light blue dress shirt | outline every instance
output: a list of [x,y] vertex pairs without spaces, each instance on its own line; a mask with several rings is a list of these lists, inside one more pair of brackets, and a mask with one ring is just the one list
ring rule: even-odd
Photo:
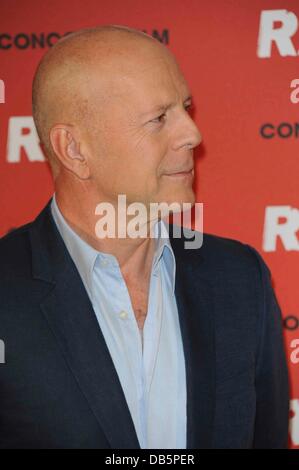
[[176,268],[175,257],[169,239],[169,234],[166,222],[161,220],[155,224],[154,232],[156,240],[156,248],[153,261],[150,282],[148,308],[142,334],[139,330],[126,284],[115,256],[96,250],[78,236],[65,220],[58,207],[54,194],[51,206],[53,218],[68,250],[77,268],[89,297],[119,378],[130,411],[141,448],[158,449],[186,449],[186,381],[185,362],[175,292],[175,272]]

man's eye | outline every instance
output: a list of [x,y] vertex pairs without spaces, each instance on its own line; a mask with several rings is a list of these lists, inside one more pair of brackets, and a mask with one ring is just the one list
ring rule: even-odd
[[[156,118],[150,121],[156,123],[161,123],[164,118],[166,117],[166,113],[164,113],[160,115]],[[189,111],[193,110],[193,105],[192,103],[190,104],[185,106],[185,110],[189,112]]]
[[193,110],[193,104],[188,104],[190,105],[186,105],[185,108],[188,112],[189,111]]
[[166,113],[164,113],[162,114],[156,118],[151,121],[151,122],[155,122],[159,123],[162,122],[162,118],[166,117]]

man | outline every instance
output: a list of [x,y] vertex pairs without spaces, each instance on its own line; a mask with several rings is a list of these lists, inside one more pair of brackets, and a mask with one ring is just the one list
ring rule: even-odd
[[[193,188],[193,150],[201,141],[201,136],[188,111],[191,105],[191,93],[175,59],[167,48],[146,34],[122,26],[107,25],[73,33],[59,41],[43,58],[33,79],[33,114],[39,136],[52,169],[56,193],[36,220],[4,237],[0,243],[0,312],[1,338],[5,344],[5,364],[0,365],[0,448],[279,448],[287,445],[288,413],[288,382],[281,327],[281,313],[271,286],[270,272],[256,250],[237,241],[204,234],[201,248],[185,250],[184,239],[174,237],[162,218],[145,221],[147,237],[98,237],[95,230],[98,218],[96,208],[102,201],[117,209],[118,195],[126,195],[127,204],[141,203],[147,208],[153,203],[196,203]],[[149,235],[154,225],[156,238]]]

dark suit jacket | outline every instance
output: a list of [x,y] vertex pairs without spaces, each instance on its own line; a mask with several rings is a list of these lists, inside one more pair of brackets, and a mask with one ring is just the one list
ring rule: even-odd
[[[0,448],[140,448],[131,416],[113,363],[82,281],[52,218],[49,202],[35,221],[14,231],[0,240],[0,338],[5,342],[6,364],[0,364]],[[184,249],[184,239],[174,238],[170,232],[170,239],[176,259],[176,293],[186,364],[187,386],[187,448],[281,448],[287,445],[288,421],[288,378],[282,338],[281,313],[270,283],[270,272],[260,256],[253,248],[233,240],[205,234],[201,249]]]

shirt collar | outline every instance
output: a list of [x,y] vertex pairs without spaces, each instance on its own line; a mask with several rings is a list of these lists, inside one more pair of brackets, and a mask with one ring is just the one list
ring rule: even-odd
[[[92,296],[92,288],[93,272],[97,258],[105,259],[114,265],[118,265],[118,261],[114,255],[98,251],[82,239],[70,226],[65,219],[57,205],[55,193],[54,192],[51,204],[51,212],[58,229],[71,256],[75,264],[90,297]],[[155,274],[158,267],[162,257],[170,280],[173,296],[175,292],[175,281],[176,263],[174,253],[169,238],[169,225],[162,219],[155,223],[153,232],[156,239],[156,244],[152,268]]]
[[156,245],[153,263],[153,269],[156,270],[158,266],[160,260],[163,258],[168,276],[169,276],[171,285],[172,292],[173,296],[175,292],[175,285],[176,263],[174,254],[169,238],[169,225],[162,219],[155,223],[154,232],[156,240]]
[[58,229],[69,252],[74,262],[90,297],[92,296],[92,275],[95,263],[97,259],[99,252],[81,238],[70,226],[65,219],[57,205],[55,194],[54,193],[51,204],[51,212]]

